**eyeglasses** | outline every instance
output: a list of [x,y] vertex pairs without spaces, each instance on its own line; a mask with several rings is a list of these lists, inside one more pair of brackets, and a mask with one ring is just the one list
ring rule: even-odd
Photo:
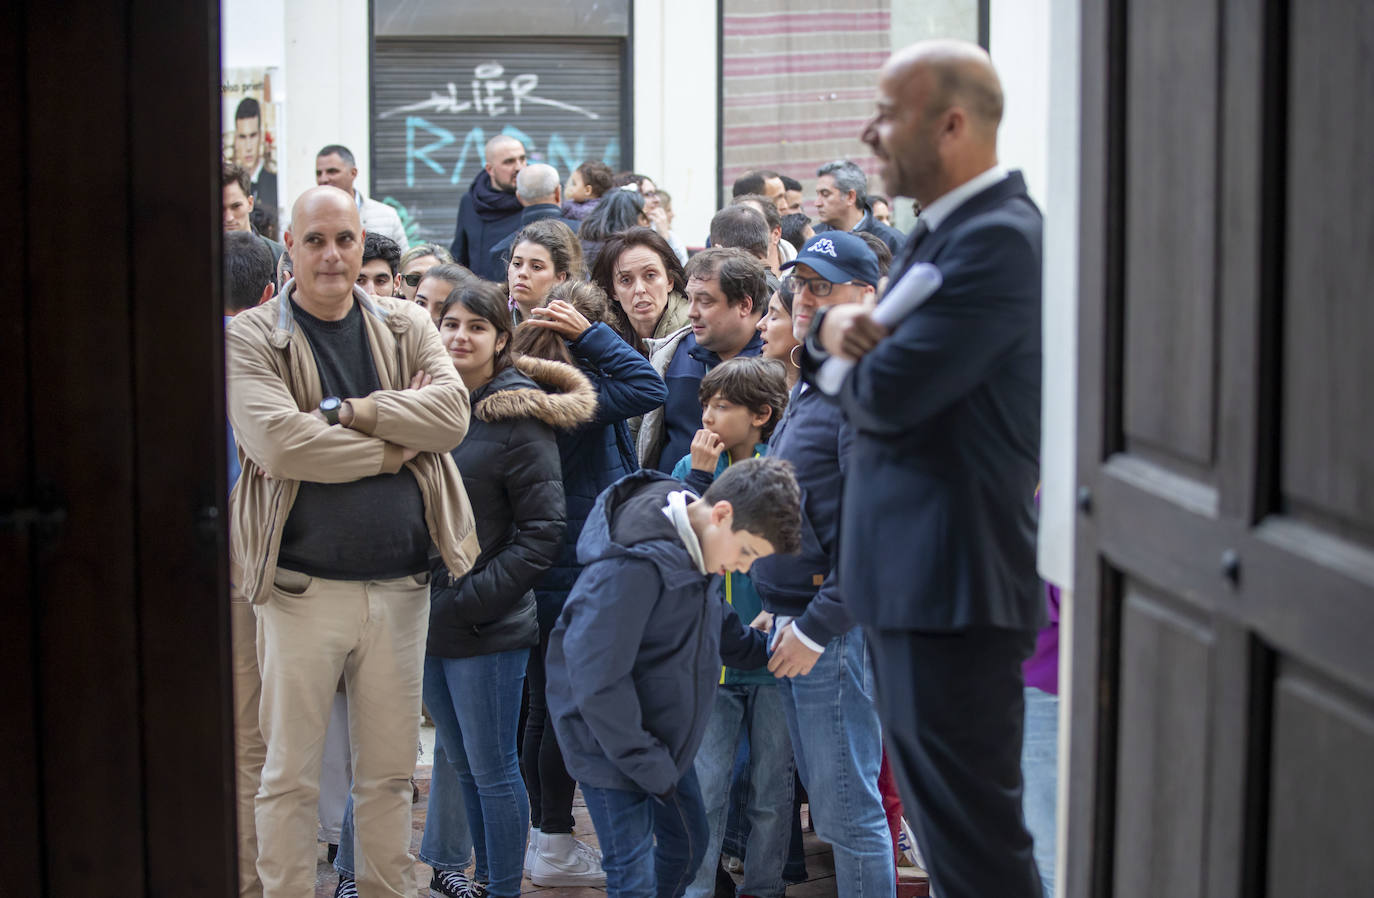
[[407,285],[411,287],[417,287],[424,276],[423,272],[419,273],[411,273],[400,275],[399,277],[404,280]]
[[822,278],[811,278],[795,275],[790,275],[783,279],[783,287],[793,294],[798,294],[805,288],[809,289],[812,295],[818,298],[823,298],[829,295],[836,284]]

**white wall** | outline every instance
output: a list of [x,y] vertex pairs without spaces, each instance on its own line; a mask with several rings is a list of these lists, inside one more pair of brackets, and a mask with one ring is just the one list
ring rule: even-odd
[[323,146],[334,142],[349,147],[359,163],[358,188],[366,194],[369,181],[370,107],[369,68],[369,21],[367,0],[283,0],[285,9],[286,106],[285,115],[289,132],[285,155],[290,175],[282,186],[281,200],[289,218],[290,205],[300,193],[314,185],[314,154]]
[[661,0],[634,0],[634,170],[648,175],[673,194],[674,230],[688,245],[699,241],[709,230],[710,220],[716,210],[717,119],[715,106],[718,91],[716,23],[718,6],[716,0],[694,0],[680,3]]

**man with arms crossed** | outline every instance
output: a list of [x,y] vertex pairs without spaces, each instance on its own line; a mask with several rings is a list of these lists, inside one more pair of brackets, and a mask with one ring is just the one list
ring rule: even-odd
[[859,361],[840,387],[839,402],[856,435],[844,493],[840,575],[850,610],[867,630],[874,657],[878,704],[891,761],[931,875],[933,892],[944,898],[1040,898],[1041,886],[1022,812],[1023,661],[1031,654],[1046,612],[1036,570],[1034,494],[1038,478],[1041,386],[1041,214],[1028,197],[1022,176],[998,165],[995,140],[1003,106],[1000,84],[985,51],[971,44],[943,41],[917,44],[893,55],[880,76],[876,113],[863,135],[883,164],[883,182],[893,194],[915,198],[924,207],[916,228],[894,260],[889,281],[895,286],[915,263],[931,262],[942,272],[942,288],[888,332],[861,306],[834,306],[813,318],[804,369],[810,376],[823,351]]
[[255,603],[262,682],[260,722],[268,750],[257,797],[258,871],[266,898],[299,898],[313,893],[315,874],[315,813],[324,734],[338,679],[344,677],[349,704],[360,887],[367,896],[415,894],[409,849],[411,792],[420,710],[420,689],[429,607],[430,552],[437,547],[438,575],[462,575],[478,553],[470,506],[449,451],[463,439],[468,423],[469,397],[427,317],[413,302],[367,294],[356,287],[364,236],[354,198],[332,186],[311,188],[296,201],[286,240],[296,275],[283,295],[235,318],[227,327],[228,412],[244,457],[243,473],[231,497],[231,578],[239,594]]

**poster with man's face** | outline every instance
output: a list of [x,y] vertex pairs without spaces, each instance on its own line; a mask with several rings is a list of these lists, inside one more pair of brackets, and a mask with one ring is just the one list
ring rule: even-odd
[[254,223],[259,232],[275,238],[276,223],[279,219],[278,174],[280,119],[280,104],[274,101],[272,86],[279,74],[276,68],[239,68],[224,70],[222,74],[223,146],[225,160],[239,165],[248,173],[254,205]]

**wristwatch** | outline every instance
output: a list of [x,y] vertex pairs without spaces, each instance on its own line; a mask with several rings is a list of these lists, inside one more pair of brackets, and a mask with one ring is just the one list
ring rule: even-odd
[[326,420],[331,426],[339,424],[339,411],[342,405],[342,400],[337,397],[330,396],[322,399],[318,406],[319,410]]

